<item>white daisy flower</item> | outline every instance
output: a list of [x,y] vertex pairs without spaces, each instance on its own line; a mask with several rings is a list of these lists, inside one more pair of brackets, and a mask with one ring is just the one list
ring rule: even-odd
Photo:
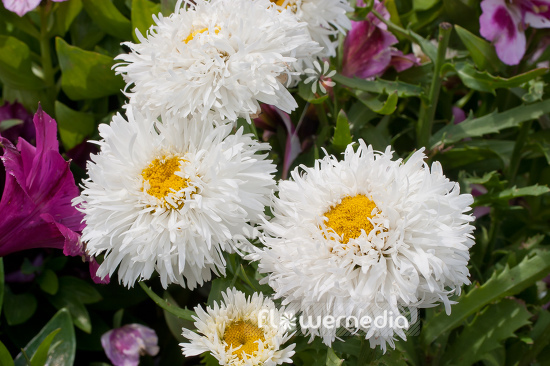
[[[459,184],[446,179],[438,162],[432,164],[431,170],[424,161],[425,156],[422,151],[417,151],[405,162],[400,159],[393,161],[390,146],[383,152],[376,152],[361,140],[356,153],[351,145],[346,148],[343,161],[338,161],[333,155],[317,161],[313,168],[301,167],[292,172],[292,180],[279,182],[279,198],[273,198],[273,220],[264,223],[265,237],[265,248],[251,255],[251,259],[259,260],[259,272],[270,274],[265,279],[285,305],[301,309],[304,317],[354,317],[358,319],[381,316],[393,317],[394,322],[361,325],[351,321],[341,325],[351,330],[364,332],[372,347],[379,345],[385,350],[387,341],[394,348],[394,334],[405,339],[405,332],[409,325],[397,319],[401,314],[409,321],[403,309],[408,307],[412,312],[412,322],[416,321],[416,308],[434,306],[441,300],[450,313],[450,296],[460,292],[461,285],[470,283],[468,277],[469,248],[474,244],[470,222],[474,219],[468,212],[473,199],[470,194],[459,194]],[[321,327],[304,329],[306,334],[323,337],[324,344],[330,345],[337,335],[338,327],[327,329]]]
[[211,278],[211,273],[226,273],[222,251],[246,250],[247,238],[257,235],[253,225],[259,221],[275,185],[273,174],[276,168],[265,156],[256,153],[269,149],[269,145],[259,143],[240,129],[231,136],[232,125],[213,126],[212,115],[208,115],[210,123],[198,123],[196,118],[167,120],[163,125],[127,108],[128,122],[119,114],[114,117],[110,125],[99,125],[101,153],[92,156],[87,167],[89,178],[84,183],[84,191],[73,203],[85,214],[86,225],[82,238],[90,255],[104,254],[104,260],[97,272],[98,276],[112,275],[117,267],[120,281],[127,286],[132,286],[136,280],[149,279],[156,269],[164,287],[174,282],[192,289]]
[[279,319],[284,315],[284,309],[277,309],[273,301],[265,297],[260,293],[254,293],[252,297],[246,297],[244,293],[233,289],[228,289],[226,293],[222,293],[223,301],[219,305],[215,302],[213,308],[209,307],[204,311],[200,306],[195,308],[197,315],[194,319],[198,334],[183,328],[183,336],[190,340],[190,343],[181,343],[184,356],[195,356],[209,351],[219,362],[223,366],[254,366],[258,365],[269,366],[292,362],[291,358],[294,354],[294,344],[283,346],[292,336],[279,323]]
[[240,117],[250,120],[250,116],[260,112],[259,102],[271,104],[288,113],[297,107],[296,102],[283,85],[292,75],[297,58],[307,58],[320,50],[318,44],[312,41],[307,31],[307,24],[298,21],[290,11],[280,12],[271,6],[268,0],[198,0],[186,10],[182,8],[179,0],[175,13],[168,17],[154,16],[156,24],[149,29],[145,38],[137,31],[140,44],[123,43],[131,49],[131,53],[117,56],[123,62],[115,66],[117,73],[122,74],[131,92],[133,102],[155,117],[166,111],[170,115],[186,116],[197,112],[203,117],[213,109],[219,116],[233,121]]
[[312,39],[320,44],[324,49],[315,56],[320,58],[336,56],[336,49],[338,42],[335,37],[339,33],[346,34],[351,27],[351,22],[346,13],[354,10],[349,4],[348,0],[269,0],[280,8],[284,8],[289,9],[294,12],[299,20],[308,24],[308,30]]

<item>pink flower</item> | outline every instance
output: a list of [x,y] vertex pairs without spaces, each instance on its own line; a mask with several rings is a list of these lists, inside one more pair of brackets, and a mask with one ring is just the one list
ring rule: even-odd
[[115,366],[137,366],[139,363],[140,356],[146,354],[154,356],[159,352],[158,339],[154,330],[145,326],[137,324],[129,324],[122,327],[111,330],[104,334],[101,338],[101,342],[107,356]]
[[[33,10],[40,4],[41,0],[2,0],[4,7],[8,10],[17,14],[21,17],[25,15],[28,12]],[[63,2],[68,0],[51,0],[57,2]]]
[[524,31],[527,27],[540,28],[550,28],[550,0],[483,0],[481,4],[482,12],[480,19],[480,34],[488,40],[494,43],[497,54],[504,63],[510,65],[517,65],[524,56],[526,48],[526,39]]
[[[342,75],[350,77],[356,76],[364,79],[381,75],[391,66],[395,67],[397,71],[402,71],[416,64],[418,59],[413,55],[406,55],[391,46],[398,43],[397,39],[392,33],[387,30],[387,26],[372,14],[369,14],[365,21],[352,21],[352,27],[347,36],[344,43]],[[390,19],[390,14],[381,2],[376,0],[374,9],[384,16],[385,19]]]

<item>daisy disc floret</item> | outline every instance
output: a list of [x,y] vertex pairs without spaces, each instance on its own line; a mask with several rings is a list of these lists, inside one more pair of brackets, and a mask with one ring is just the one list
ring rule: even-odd
[[[342,162],[331,156],[318,160],[312,168],[302,166],[292,171],[292,180],[279,182],[279,198],[273,198],[272,210],[274,218],[263,225],[265,232],[265,249],[256,251],[250,258],[259,260],[259,271],[268,274],[265,281],[275,290],[276,298],[283,298],[283,304],[302,311],[303,317],[322,318],[329,316],[362,319],[368,316],[372,319],[383,315],[397,317],[402,315],[414,322],[417,308],[434,306],[441,301],[450,313],[450,296],[460,292],[460,286],[469,283],[468,275],[469,248],[473,245],[470,207],[472,195],[459,193],[459,185],[445,177],[438,161],[428,168],[422,150],[415,152],[405,163],[402,159],[392,160],[392,152],[389,147],[383,152],[377,152],[360,140],[357,152],[351,145],[347,147]],[[396,320],[393,325],[374,322],[364,326],[353,321],[339,324],[353,332],[359,331],[370,340],[371,346],[380,345],[385,350],[387,341],[393,348],[395,335],[405,338],[406,325]],[[328,346],[335,340],[339,326],[330,329],[321,327],[303,329],[310,336],[321,336]]]
[[200,307],[195,308],[197,315],[194,319],[197,332],[183,329],[183,334],[190,342],[181,344],[184,356],[195,356],[209,351],[219,362],[223,366],[259,365],[272,366],[284,363],[292,363],[291,357],[293,357],[295,344],[283,346],[292,336],[278,320],[283,317],[284,309],[278,309],[273,302],[260,293],[255,293],[248,297],[243,293],[233,288],[222,293],[223,300],[219,305],[216,301],[213,308],[207,307],[206,311]]
[[209,114],[208,123],[200,123],[194,118],[166,120],[162,123],[156,122],[129,108],[127,112],[128,122],[120,115],[115,116],[110,125],[101,125],[99,129],[102,140],[98,142],[101,149],[99,154],[93,155],[87,167],[89,178],[84,183],[84,189],[80,197],[73,202],[85,215],[86,226],[82,238],[89,254],[96,256],[104,253],[104,259],[98,271],[98,276],[112,275],[118,266],[119,280],[126,286],[132,286],[136,280],[148,279],[156,269],[164,286],[174,282],[192,289],[211,278],[211,273],[226,273],[222,253],[246,248],[249,239],[256,235],[254,225],[260,220],[269,195],[275,187],[273,176],[276,167],[260,153],[268,149],[268,145],[258,143],[240,129],[233,135],[231,125],[223,125],[213,129],[213,117]]
[[199,0],[187,5],[187,9],[181,7],[179,2],[174,13],[168,17],[154,16],[155,24],[148,31],[145,37],[137,31],[140,43],[124,43],[132,51],[128,54],[121,54],[116,58],[123,61],[115,67],[116,72],[122,74],[130,91],[132,101],[154,117],[162,114],[186,116],[196,112],[203,117],[212,110],[222,118],[235,120],[239,117],[247,118],[260,112],[259,102],[270,104],[290,113],[298,105],[283,84],[293,75],[297,58],[309,57],[320,49],[307,32],[307,24],[298,21],[290,10],[279,11],[271,6],[269,0],[238,0],[234,1],[216,0],[207,1]]

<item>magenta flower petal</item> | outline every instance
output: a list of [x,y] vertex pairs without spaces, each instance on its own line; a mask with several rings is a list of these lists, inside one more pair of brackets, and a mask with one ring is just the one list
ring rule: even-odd
[[522,10],[524,14],[524,23],[528,26],[535,28],[550,28],[550,0],[524,0],[520,2]]
[[114,329],[104,334],[101,338],[101,342],[107,356],[115,366],[137,366],[141,355],[149,354],[154,357],[159,351],[157,335],[154,330],[145,326],[138,324],[129,324],[119,328]]
[[519,63],[525,54],[526,46],[526,39],[523,30],[521,11],[517,5],[509,4],[504,0],[485,0],[480,4],[483,12],[480,18],[480,34],[485,38],[494,43],[497,54],[502,61],[509,65],[515,65]]
[[41,0],[3,0],[4,7],[8,10],[17,14],[21,17],[25,15],[29,11],[33,10],[40,4]]
[[[63,248],[67,239],[70,243],[79,235],[74,232],[81,229],[83,215],[71,205],[71,200],[79,194],[67,161],[58,153],[57,128],[56,122],[39,108],[33,120],[36,130],[36,148],[20,137],[17,148],[7,139],[0,136],[0,142],[3,146],[4,154],[1,159],[6,169],[6,182],[0,205],[0,210],[3,214],[0,223],[0,256],[31,248]],[[67,229],[62,232],[59,227]]]
[[406,55],[401,51],[392,47],[391,50],[391,57],[390,66],[392,66],[399,72],[403,71],[411,67],[419,64],[420,60],[413,54],[408,54]]

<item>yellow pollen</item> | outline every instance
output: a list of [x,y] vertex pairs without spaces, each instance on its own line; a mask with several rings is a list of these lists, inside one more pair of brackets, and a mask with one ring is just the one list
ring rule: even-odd
[[342,242],[346,244],[353,238],[358,238],[361,234],[361,228],[368,234],[374,227],[369,220],[373,217],[372,212],[376,205],[375,203],[364,195],[359,194],[353,197],[349,196],[342,199],[341,203],[330,208],[324,215],[328,220],[326,223],[327,226],[340,236],[344,236]]
[[144,180],[149,182],[150,188],[146,190],[148,194],[164,201],[165,205],[168,207],[173,207],[164,199],[168,194],[188,187],[189,180],[174,174],[180,170],[180,157],[174,156],[167,158],[164,155],[162,158],[153,160],[149,166],[143,170],[141,174]]
[[262,330],[248,321],[238,321],[232,323],[226,327],[223,337],[227,344],[226,351],[230,350],[230,347],[235,348],[243,346],[237,350],[233,351],[241,360],[244,359],[244,354],[250,355],[259,350],[259,345],[257,341],[265,342],[264,333]]
[[[283,7],[288,9],[289,8],[295,12],[295,5],[296,1],[294,0],[270,0],[270,2],[275,4],[278,6]],[[286,2],[286,6],[285,4]]]
[[[189,34],[189,35],[184,41],[185,45],[186,44],[192,40],[193,40],[195,36],[201,33],[207,32],[210,30],[207,28],[201,28],[203,29],[196,30]],[[221,29],[218,25],[214,28],[215,34],[218,34]]]

